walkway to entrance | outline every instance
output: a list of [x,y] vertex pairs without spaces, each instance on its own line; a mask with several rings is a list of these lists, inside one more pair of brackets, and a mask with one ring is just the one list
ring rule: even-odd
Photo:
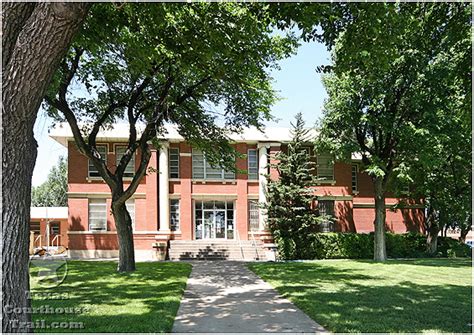
[[306,332],[310,333],[319,332],[325,332],[325,329],[311,319],[289,301],[278,294],[269,284],[265,282],[248,269],[243,262],[215,261],[198,261],[193,263],[193,269],[191,274],[173,326],[173,332],[183,333],[188,332],[212,332],[219,333],[236,332],[240,333],[277,332]]

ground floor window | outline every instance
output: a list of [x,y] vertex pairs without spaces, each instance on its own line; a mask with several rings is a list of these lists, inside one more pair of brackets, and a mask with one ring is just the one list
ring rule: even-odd
[[195,235],[196,239],[234,239],[235,224],[234,207],[234,201],[195,201],[194,211],[195,227]]
[[89,231],[107,231],[107,212],[106,199],[89,199]]
[[179,201],[178,199],[171,199],[170,202],[170,227],[171,231],[178,231],[180,228],[180,215],[179,210],[180,206]]
[[259,210],[258,201],[256,200],[250,200],[248,204],[249,212],[249,231],[258,231],[259,229]]
[[318,215],[321,216],[325,217],[324,221],[320,223],[320,231],[323,232],[333,232],[334,230],[334,200],[318,200]]
[[35,222],[30,222],[30,231],[34,232],[36,234],[40,234],[40,222],[38,221],[33,221]]

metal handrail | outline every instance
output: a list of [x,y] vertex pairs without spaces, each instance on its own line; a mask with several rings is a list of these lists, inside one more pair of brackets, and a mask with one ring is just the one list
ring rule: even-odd
[[250,232],[252,239],[253,245],[255,249],[255,252],[256,256],[255,260],[259,260],[260,259],[259,256],[258,252],[257,243],[254,235],[254,231],[251,230]]
[[243,261],[245,259],[243,250],[240,237],[239,231],[237,229],[233,230],[235,231],[238,242],[239,243],[239,247],[241,252],[241,257]]
[[41,247],[42,242],[41,244],[42,235],[41,234],[37,236],[34,240],[33,245],[35,246],[37,241],[39,240],[39,244],[38,247]]
[[54,246],[54,242],[56,241],[56,248],[59,248],[59,241],[60,235],[56,235],[56,237],[55,235],[51,242],[51,246]]

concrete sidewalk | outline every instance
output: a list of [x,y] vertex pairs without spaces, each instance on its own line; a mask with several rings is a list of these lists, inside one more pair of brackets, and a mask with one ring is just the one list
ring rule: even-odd
[[326,332],[324,328],[311,319],[288,300],[280,296],[269,284],[265,282],[248,269],[243,262],[217,261],[198,261],[193,263],[193,268],[173,326],[173,333],[204,333],[208,332],[219,333],[246,333],[279,332],[307,333]]

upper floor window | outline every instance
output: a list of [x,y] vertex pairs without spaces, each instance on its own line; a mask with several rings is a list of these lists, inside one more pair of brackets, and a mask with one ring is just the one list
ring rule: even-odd
[[178,148],[169,148],[169,178],[179,178],[179,159],[180,157]]
[[135,201],[134,199],[130,199],[126,201],[126,207],[131,219],[132,225],[132,230],[135,230]]
[[213,167],[206,159],[205,154],[198,150],[193,150],[192,155],[192,167],[193,179],[219,180],[230,180],[235,179],[235,172],[225,171],[224,169],[217,167]]
[[[100,177],[100,173],[99,172],[94,165],[92,161],[92,160],[89,159],[88,164],[88,173],[89,177]],[[97,145],[96,148],[101,157],[105,162],[106,165],[107,163],[107,145]]]
[[107,210],[106,199],[89,199],[89,231],[107,231]]
[[318,200],[318,210],[319,216],[323,216],[324,218],[323,222],[320,223],[320,231],[323,232],[333,232],[334,230],[334,225],[333,221],[334,217],[334,201],[332,200]]
[[170,202],[170,227],[171,231],[179,231],[180,227],[180,204],[178,199],[171,199]]
[[[135,154],[132,154],[132,156],[124,171],[124,177],[133,177],[135,173]],[[116,166],[118,166],[128,147],[124,146],[116,146]]]
[[248,166],[248,179],[251,180],[258,180],[258,159],[257,150],[255,149],[249,149],[248,152],[247,156]]
[[354,193],[358,192],[358,166],[357,164],[353,164],[352,167],[352,192]]
[[322,153],[317,155],[317,176],[322,179],[331,181],[334,180],[334,169],[333,158],[331,154]]

